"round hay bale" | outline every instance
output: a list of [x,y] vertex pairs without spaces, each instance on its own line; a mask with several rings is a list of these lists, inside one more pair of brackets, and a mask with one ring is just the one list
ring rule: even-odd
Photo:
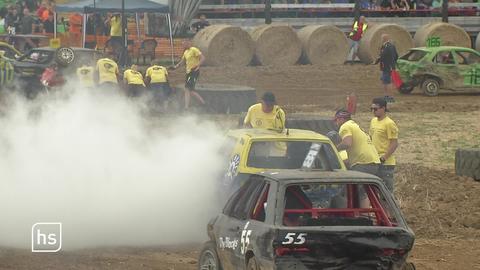
[[293,65],[297,63],[301,55],[301,44],[294,30],[290,26],[284,25],[264,25],[255,28],[250,34],[255,44],[255,52],[256,60],[261,64],[266,66],[287,65]]
[[200,49],[206,58],[205,64],[213,66],[225,66],[229,67],[246,66],[250,63],[254,53],[254,44],[249,34],[240,28],[228,25],[215,25],[204,28],[196,34],[193,40],[193,46],[194,46]]
[[390,38],[395,46],[397,50],[399,56],[405,54],[409,49],[413,47],[413,41],[411,36],[407,30],[401,26],[394,24],[376,24],[369,26],[361,40],[360,43],[358,54],[359,59],[363,62],[367,64],[374,62],[378,58],[382,44],[381,36],[384,34],[389,34]]
[[465,30],[456,25],[448,23],[440,22],[435,22],[424,25],[418,29],[414,36],[415,46],[420,47],[426,46],[427,39],[430,37],[439,37],[441,41],[441,46],[459,46],[464,47],[471,48],[471,40],[469,36]]
[[476,38],[475,47],[477,51],[480,51],[480,33],[479,33]]
[[314,65],[322,65],[343,64],[348,55],[348,50],[349,46],[348,41],[344,33],[337,27],[329,25],[310,25],[300,29],[297,33],[302,45],[303,51],[303,60]]

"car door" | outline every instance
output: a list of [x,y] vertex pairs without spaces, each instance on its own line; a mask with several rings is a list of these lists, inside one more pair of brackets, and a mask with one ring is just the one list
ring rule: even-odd
[[443,82],[443,87],[441,88],[451,89],[455,88],[456,82],[462,78],[457,67],[457,63],[455,62],[454,51],[442,50],[444,51],[439,51],[433,59],[434,64],[432,68],[433,73],[440,78]]
[[461,76],[456,83],[457,88],[473,88],[480,89],[480,54],[471,51],[463,50],[455,50],[455,57],[457,61],[458,65],[459,72]]
[[250,244],[252,233],[250,217],[251,212],[265,187],[266,183],[261,177],[253,175],[249,178],[241,188],[236,191],[228,202],[223,212],[216,224],[216,230],[218,254],[224,270],[237,269],[243,265],[244,261],[243,259]]

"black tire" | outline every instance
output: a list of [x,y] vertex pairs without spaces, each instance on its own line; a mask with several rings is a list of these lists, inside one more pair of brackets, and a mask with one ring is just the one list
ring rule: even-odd
[[400,88],[399,87],[399,92],[402,94],[409,94],[414,90],[414,86],[406,85],[407,84],[402,84]]
[[475,149],[457,149],[455,155],[455,171],[456,175],[470,177],[477,181],[480,181],[480,149]]
[[438,79],[432,78],[426,78],[422,83],[422,89],[425,95],[430,96],[437,96],[439,92],[440,88],[440,83]]
[[325,135],[331,131],[337,131],[337,127],[331,118],[312,115],[298,114],[291,114],[287,116],[286,123],[286,127],[289,128],[302,129],[314,131],[321,134]]
[[198,261],[198,269],[201,270],[220,270],[222,269],[220,263],[216,249],[216,246],[214,242],[209,242],[205,243],[200,253]]
[[55,59],[58,64],[63,66],[67,66],[75,61],[75,54],[73,49],[68,47],[62,47],[58,49],[55,54]]
[[255,257],[251,257],[248,261],[247,266],[247,270],[260,270],[260,268],[257,261]]
[[[206,102],[206,111],[210,113],[229,114],[236,114],[246,112],[250,106],[257,102],[256,90],[252,88],[243,86],[216,84],[199,84],[196,86],[196,90]],[[185,91],[184,85],[176,87]],[[192,105],[195,100],[192,96]]]

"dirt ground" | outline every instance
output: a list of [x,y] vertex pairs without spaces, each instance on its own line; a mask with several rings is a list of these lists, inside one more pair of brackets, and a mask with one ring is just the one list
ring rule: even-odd
[[[438,97],[424,97],[417,89],[409,96],[396,94],[396,103],[390,106],[391,116],[398,124],[400,129],[400,147],[397,153],[398,166],[396,172],[396,196],[409,224],[416,233],[416,242],[411,258],[418,269],[435,270],[463,270],[480,269],[480,183],[454,174],[454,151],[460,147],[480,147],[480,93],[445,94]],[[247,67],[228,70],[221,68],[205,67],[202,71],[200,82],[237,84],[255,87],[259,96],[264,91],[272,91],[277,95],[278,101],[289,113],[300,112],[332,116],[335,109],[344,106],[346,94],[354,92],[358,98],[358,113],[355,117],[362,127],[367,128],[371,115],[368,109],[372,98],[383,95],[380,84],[378,67],[355,64],[325,68],[305,66],[275,68],[259,67]],[[0,248],[0,269],[196,269],[196,259],[198,255],[198,244],[175,247],[166,247],[93,249],[55,254],[33,254],[27,251]],[[182,83],[184,74],[179,69],[171,75],[174,84]]]

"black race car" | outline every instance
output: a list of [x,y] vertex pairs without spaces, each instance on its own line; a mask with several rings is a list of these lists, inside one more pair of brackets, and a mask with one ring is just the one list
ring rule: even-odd
[[199,269],[328,269],[383,269],[387,270],[406,269],[414,269],[414,265],[406,262],[408,255],[414,245],[414,234],[408,226],[392,196],[380,179],[372,175],[349,171],[318,171],[282,170],[252,174],[242,187],[234,193],[224,207],[223,212],[209,222],[207,229],[209,240],[201,251],[199,261]]

